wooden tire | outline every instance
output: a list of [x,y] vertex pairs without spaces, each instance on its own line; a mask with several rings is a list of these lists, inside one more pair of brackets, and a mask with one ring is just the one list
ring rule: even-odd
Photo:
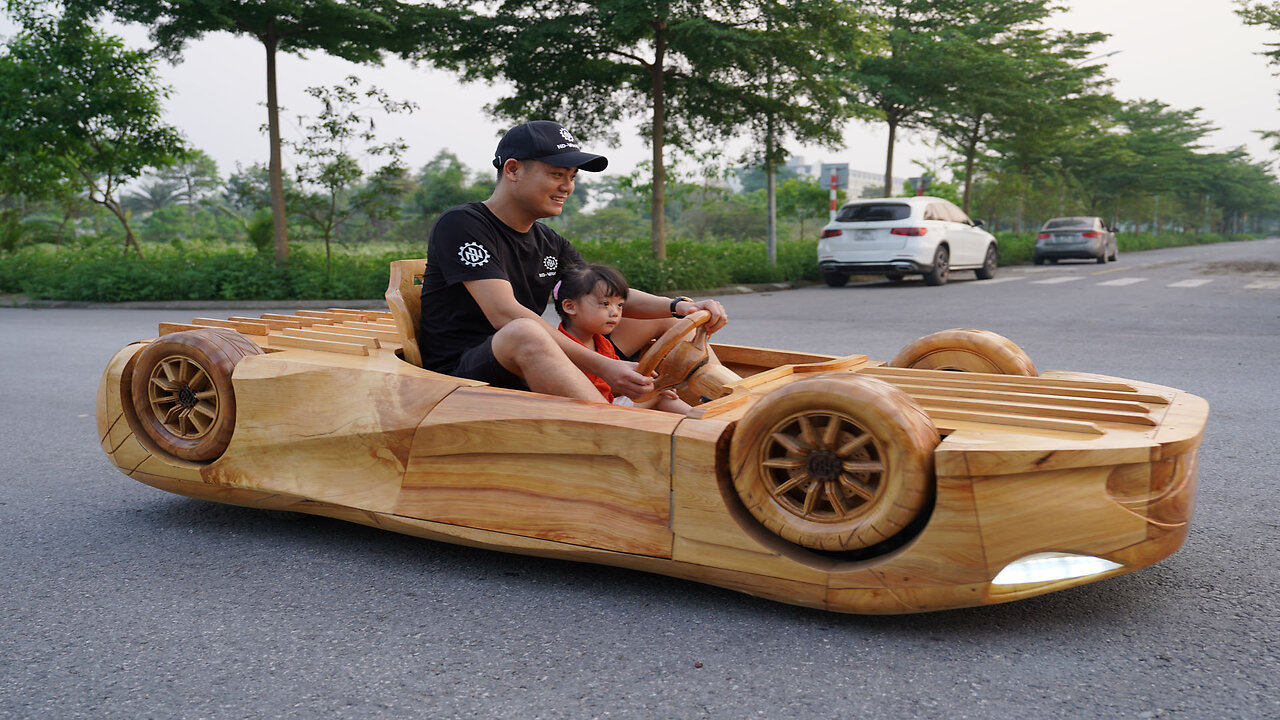
[[767,528],[788,541],[814,550],[845,551],[867,548],[894,536],[926,509],[933,492],[933,451],[940,438],[931,420],[907,394],[883,381],[855,374],[833,373],[796,381],[765,397],[748,411],[735,432],[729,449],[734,486],[746,508]]
[[242,358],[264,352],[257,344],[232,330],[201,329],[168,334],[154,341],[139,353],[132,375],[131,398],[135,414],[143,430],[165,452],[184,460],[207,461],[219,457],[228,446],[235,426],[235,400],[231,380],[234,367]]
[[926,335],[905,346],[888,364],[893,367],[944,370],[1026,376],[1033,377],[1038,374],[1029,356],[1015,343],[996,333],[979,329],[953,329]]

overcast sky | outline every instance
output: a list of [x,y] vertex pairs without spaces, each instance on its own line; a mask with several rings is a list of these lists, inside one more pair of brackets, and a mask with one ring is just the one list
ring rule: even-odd
[[[1232,0],[1064,0],[1069,10],[1055,17],[1052,26],[1078,31],[1102,31],[1112,36],[1097,47],[1098,54],[1117,52],[1104,60],[1116,94],[1123,99],[1157,99],[1179,109],[1203,107],[1202,117],[1221,129],[1210,137],[1211,149],[1220,150],[1244,145],[1256,160],[1275,159],[1254,131],[1280,128],[1280,80],[1258,53],[1271,38],[1261,29],[1244,26],[1234,13]],[[360,66],[317,53],[305,57],[278,55],[278,70],[286,136],[300,137],[295,115],[314,112],[314,101],[302,92],[308,85],[335,84],[351,73],[403,100],[415,101],[421,108],[412,115],[379,121],[382,139],[402,138],[408,143],[407,162],[415,170],[444,148],[456,153],[471,169],[489,171],[488,161],[504,126],[488,117],[482,108],[499,96],[499,89],[477,84],[464,85],[448,74],[389,59],[384,67]],[[265,63],[261,45],[248,38],[216,33],[188,46],[180,65],[161,64],[162,80],[174,89],[165,106],[168,120],[184,132],[192,145],[215,157],[224,176],[238,162],[246,166],[267,159],[266,137],[257,129],[265,120]],[[850,122],[842,149],[798,148],[797,153],[811,162],[848,162],[855,169],[883,173],[885,133],[880,125]],[[650,154],[632,126],[621,128],[621,144],[610,148],[583,138],[584,148],[610,157],[609,174],[629,174]],[[933,154],[925,137],[908,132],[899,136],[894,175],[914,175]],[[146,46],[145,28],[116,28],[134,46]],[[4,23],[0,32],[9,35],[13,26]]]

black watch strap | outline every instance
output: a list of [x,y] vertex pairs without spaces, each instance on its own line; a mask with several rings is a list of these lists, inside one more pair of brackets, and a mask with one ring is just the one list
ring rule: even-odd
[[681,317],[676,313],[677,304],[682,301],[687,302],[693,302],[692,298],[685,296],[680,296],[675,298],[671,301],[669,310],[672,317]]

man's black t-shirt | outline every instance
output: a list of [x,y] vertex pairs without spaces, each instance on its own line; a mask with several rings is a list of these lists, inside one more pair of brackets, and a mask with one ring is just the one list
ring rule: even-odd
[[563,271],[583,263],[582,258],[568,240],[541,223],[534,223],[528,232],[520,233],[503,223],[480,201],[451,208],[439,217],[428,239],[428,264],[423,278],[420,327],[418,337],[424,368],[445,373],[452,372],[463,352],[481,343],[496,332],[463,283],[468,280],[503,279],[510,281],[516,301],[539,316],[545,311],[551,291]]

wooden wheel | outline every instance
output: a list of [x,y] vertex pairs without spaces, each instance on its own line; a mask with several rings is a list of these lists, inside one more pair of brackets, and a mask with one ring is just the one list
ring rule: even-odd
[[905,346],[888,364],[893,367],[959,371],[1028,376],[1033,377],[1038,374],[1029,356],[1015,343],[996,333],[979,329],[954,329],[926,335]]
[[[639,359],[636,370],[647,377],[656,370],[659,374],[654,383],[654,392],[634,400],[643,402],[662,390],[677,386],[686,380],[709,356],[706,326],[712,315],[708,311],[700,310],[681,318],[650,346]],[[685,341],[689,333],[694,333],[692,340]]]
[[233,331],[203,329],[175,333],[161,337],[140,352],[132,375],[131,394],[134,411],[144,431],[162,450],[179,458],[194,461],[208,461],[220,456],[229,444],[235,425],[235,400],[231,382],[232,370],[243,357],[263,353],[257,344]]
[[893,537],[926,508],[933,492],[933,451],[940,438],[931,420],[907,394],[880,380],[839,372],[796,381],[768,395],[748,411],[734,434],[730,450],[734,485],[743,503],[756,519],[785,540],[816,550],[845,551],[866,548]]

